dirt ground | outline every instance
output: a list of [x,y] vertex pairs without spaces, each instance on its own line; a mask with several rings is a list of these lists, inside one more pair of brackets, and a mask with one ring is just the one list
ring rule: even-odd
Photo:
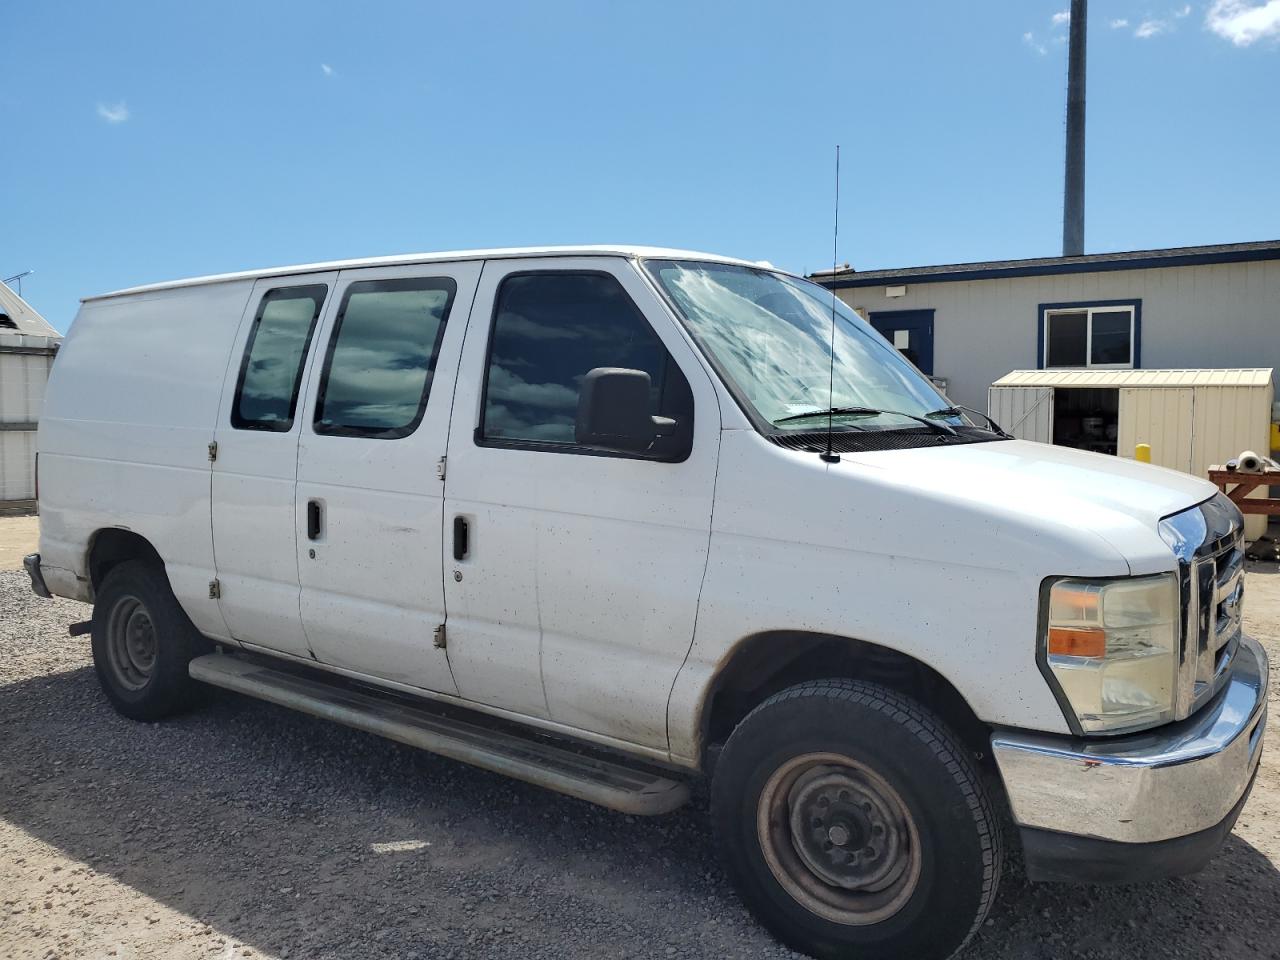
[[6,516],[0,515],[0,570],[21,569],[23,556],[37,551],[39,531],[38,516]]
[[[34,599],[21,571],[0,572],[0,957],[14,960],[273,957],[285,960],[357,960],[361,958],[713,958],[794,957],[764,934],[741,907],[714,860],[704,800],[655,820],[626,817],[348,729],[229,694],[213,693],[203,708],[163,725],[135,724],[114,714],[97,689],[85,637],[68,638],[65,625],[88,615],[82,604]],[[1119,888],[1028,885],[1014,857],[992,915],[964,956],[968,960],[1078,957],[1110,960],[1179,957],[1280,958],[1280,695],[1274,683],[1267,753],[1251,799],[1220,856],[1199,876]],[[1247,575],[1246,625],[1280,661],[1280,566],[1252,564]]]

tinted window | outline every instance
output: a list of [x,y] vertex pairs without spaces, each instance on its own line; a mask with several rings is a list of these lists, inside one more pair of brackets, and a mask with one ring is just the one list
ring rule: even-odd
[[1048,346],[1046,367],[1086,367],[1087,321],[1089,316],[1084,312],[1050,314],[1048,320]]
[[1131,328],[1132,314],[1128,309],[1119,311],[1092,311],[1091,364],[1128,364],[1131,359]]
[[411,434],[421,419],[429,393],[439,347],[456,287],[450,278],[378,280],[354,283],[348,288],[329,344],[317,401],[314,424],[316,433],[391,439]]
[[511,276],[499,289],[492,331],[481,437],[490,440],[510,440],[573,445],[579,389],[584,376],[595,367],[621,367],[646,371],[651,379],[652,413],[676,418],[680,425],[679,436],[659,440],[656,446],[687,445],[692,429],[692,400],[688,384],[645,319],[614,277],[603,274],[544,273]]
[[262,297],[246,346],[232,412],[232,424],[234,428],[284,432],[290,431],[296,409],[302,366],[328,288],[323,285],[271,289]]

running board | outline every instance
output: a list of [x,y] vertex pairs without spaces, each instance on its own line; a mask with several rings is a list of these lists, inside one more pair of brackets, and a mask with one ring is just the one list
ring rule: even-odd
[[275,668],[228,654],[209,654],[190,661],[189,672],[194,679],[404,743],[453,759],[629,814],[654,815],[669,812],[683,805],[689,798],[688,785],[656,771],[618,763],[533,736],[523,736],[431,712],[399,699],[386,697]]

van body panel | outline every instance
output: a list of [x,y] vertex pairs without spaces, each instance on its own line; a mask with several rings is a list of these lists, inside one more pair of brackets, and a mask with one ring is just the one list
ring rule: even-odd
[[248,364],[246,354],[265,297],[281,295],[273,292],[323,287],[322,317],[333,297],[336,272],[259,280],[244,308],[239,330],[222,363],[224,385],[214,438],[217,443],[217,456],[212,466],[211,513],[220,592],[219,604],[231,638],[292,654],[310,656],[299,608],[299,579],[294,509],[299,436],[306,418],[302,404],[321,316],[313,320],[309,348],[298,369],[297,402],[288,429],[245,429],[232,424],[241,374]]
[[[1243,515],[1209,482],[1112,457],[1013,439],[962,417],[884,340],[839,306],[762,264],[652,248],[582,247],[377,258],[179,281],[86,300],[53,368],[38,437],[42,552],[23,558],[35,593],[95,601],[92,581],[113,563],[160,558],[176,599],[205,637],[245,647],[191,658],[188,676],[171,669],[189,648],[146,626],[172,622],[172,604],[153,574],[109,580],[94,609],[94,661],[106,695],[124,716],[151,721],[184,704],[193,679],[264,698],[627,811],[659,813],[688,791],[649,764],[714,775],[711,805],[727,826],[727,863],[741,889],[758,889],[788,941],[859,950],[899,908],[942,917],[960,941],[983,921],[1000,867],[983,775],[999,776],[1033,879],[1130,880],[1199,869],[1230,832],[1258,769],[1268,698],[1266,654],[1242,632]],[[956,919],[955,885],[930,877],[927,902],[909,888],[939,856],[982,901]],[[946,831],[916,830],[914,801],[927,794],[953,812]],[[820,659],[834,638],[904,655]],[[911,856],[872,866],[893,888],[866,880],[861,845]],[[406,698],[470,708],[511,724],[425,712]],[[117,528],[146,540],[118,536],[90,563],[96,536]],[[821,452],[836,416],[846,453]],[[514,724],[579,741],[553,747]],[[629,764],[591,754],[588,743],[631,755]],[[768,870],[794,905],[758,886]],[[894,749],[868,749],[870,729]],[[649,264],[647,257],[721,264]]]
[[1162,572],[1174,569],[1174,557],[1157,535],[1157,518],[1206,499],[1204,486],[1182,475],[1149,473],[1114,458],[1013,441],[845,455],[830,467],[814,455],[783,450],[753,431],[724,432],[710,557],[693,650],[673,692],[670,715],[672,753],[679,758],[694,759],[700,750],[698,722],[714,677],[745,638],[769,631],[809,631],[870,642],[907,654],[939,671],[985,722],[1059,733],[1069,732],[1064,715],[1036,665],[1039,585],[1048,576],[1118,577],[1131,575],[1127,550],[1154,558],[1163,550]]
[[211,637],[226,637],[226,627],[207,586],[216,575],[209,519],[209,443],[213,438],[221,391],[221,374],[253,283],[237,282],[83,304],[54,365],[40,426],[41,555],[46,559],[51,585],[58,589],[75,585],[88,600],[88,553],[96,530],[113,527],[131,530],[148,540],[164,560],[173,591],[196,626]]
[[[346,271],[341,272],[314,349],[313,371],[301,407],[303,420],[298,456],[296,501],[297,561],[300,573],[302,622],[312,654],[322,662],[433,691],[456,694],[446,649],[433,644],[433,631],[445,621],[442,542],[444,487],[436,468],[445,453],[456,369],[482,264],[473,261]],[[336,317],[352,285],[388,281],[443,280],[455,283],[422,418],[408,436],[390,438],[317,433],[315,421],[326,352],[332,346]],[[308,511],[315,500],[322,518],[317,539],[308,538]]]
[[[648,747],[666,747],[666,700],[693,637],[699,589],[705,567],[718,452],[719,406],[711,381],[671,315],[629,261],[557,259],[486,263],[459,373],[446,479],[446,528],[456,514],[470,523],[470,555],[463,562],[445,561],[456,574],[446,577],[450,660],[463,697],[547,717],[554,721]],[[495,300],[504,278],[529,271],[608,272],[621,285],[688,380],[695,401],[693,454],[679,463],[478,444],[475,434],[481,421],[486,355]]]

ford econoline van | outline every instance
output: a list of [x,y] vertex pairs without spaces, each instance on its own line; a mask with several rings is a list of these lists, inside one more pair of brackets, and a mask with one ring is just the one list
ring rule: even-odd
[[237,690],[633,814],[663,814],[685,803],[695,780],[709,780],[709,815],[726,867],[745,903],[778,938],[817,957],[944,958],[962,947],[993,906],[1008,838],[1017,838],[1032,880],[1132,881],[1197,870],[1219,849],[1245,802],[1261,756],[1268,676],[1264,651],[1241,631],[1242,516],[1208,481],[1120,459],[1012,439],[990,420],[957,407],[831,292],[764,264],[659,248],[581,247],[449,253],[318,264],[172,282],[86,299],[55,364],[39,431],[40,553],[26,559],[34,590],[93,603],[92,652],[105,697],[125,716],[152,722],[187,707],[201,684]]

